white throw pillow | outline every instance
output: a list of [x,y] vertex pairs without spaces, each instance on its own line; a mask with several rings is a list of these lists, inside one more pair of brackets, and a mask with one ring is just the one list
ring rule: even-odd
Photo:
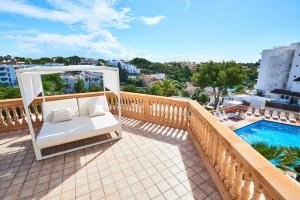
[[52,122],[56,123],[59,122],[72,120],[72,116],[71,109],[69,108],[63,108],[65,109],[61,109],[52,111]]
[[88,106],[89,117],[92,117],[105,115],[104,109],[102,105],[93,104]]

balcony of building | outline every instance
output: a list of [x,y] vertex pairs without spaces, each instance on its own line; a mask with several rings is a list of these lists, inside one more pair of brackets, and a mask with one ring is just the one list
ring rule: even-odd
[[[297,185],[253,149],[196,102],[170,98],[121,92],[121,101],[123,138],[114,142],[98,145],[40,161],[36,162],[21,99],[17,99],[0,101],[0,199],[17,199],[255,199],[299,199],[300,189]],[[37,98],[31,105],[31,118],[37,130],[43,121],[41,107],[42,99]],[[47,101],[70,98],[103,95],[103,93],[86,93],[82,94],[64,95],[47,97]],[[106,93],[111,113],[117,113],[117,104],[116,97],[111,93]],[[57,151],[68,148],[77,144],[68,144],[50,149],[48,151]],[[80,143],[89,143],[103,138],[98,137],[80,141]]]

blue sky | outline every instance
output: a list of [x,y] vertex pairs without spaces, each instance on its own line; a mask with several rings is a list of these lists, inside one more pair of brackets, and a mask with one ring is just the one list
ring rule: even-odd
[[103,58],[107,59],[116,58],[130,59],[136,57],[144,57],[154,61],[193,61],[197,62],[211,60],[219,61],[224,60],[235,60],[239,62],[256,62],[260,57],[261,50],[275,46],[286,45],[295,42],[300,42],[300,0],[209,0],[128,0],[124,1],[118,0],[25,0],[0,0],[0,55],[10,54],[16,56],[36,57],[49,56],[65,56],[78,55],[88,57]]

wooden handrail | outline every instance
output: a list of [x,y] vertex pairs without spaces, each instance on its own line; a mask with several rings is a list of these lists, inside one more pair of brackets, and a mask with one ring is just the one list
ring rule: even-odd
[[[249,199],[257,200],[264,196],[265,199],[300,199],[300,187],[296,184],[268,161],[227,127],[219,121],[198,103],[193,101],[142,94],[125,92],[121,92],[121,110],[122,116],[173,127],[187,130],[221,195],[225,199],[240,199],[244,200]],[[26,120],[21,99],[0,100],[0,132],[8,131],[27,128]],[[34,126],[39,126],[43,123],[41,106],[42,102],[42,98],[38,96],[33,102],[31,106],[31,116]],[[94,93],[85,93],[77,94],[52,96],[46,97],[47,101],[57,100],[69,98],[77,98],[104,95],[104,92],[96,92]],[[106,92],[109,106],[111,112],[117,114],[118,110],[117,105],[117,98],[112,92]]]

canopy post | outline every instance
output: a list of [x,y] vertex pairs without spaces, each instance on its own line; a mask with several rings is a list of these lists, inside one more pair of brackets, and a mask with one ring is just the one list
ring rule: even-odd
[[24,90],[22,81],[20,77],[20,73],[17,69],[16,74],[20,90],[20,91],[22,98],[24,110],[26,115],[27,123],[29,127],[30,134],[31,136],[34,149],[37,160],[40,160],[42,157],[41,153],[39,149],[36,145],[36,141],[35,134],[33,126],[30,115],[30,112],[28,106],[25,101],[23,97],[24,97]]
[[118,118],[120,124],[121,122],[121,109],[120,94],[120,83],[119,72],[119,68],[117,68],[117,77],[119,90],[118,97],[118,110],[119,114],[118,112],[119,116],[119,120]]

